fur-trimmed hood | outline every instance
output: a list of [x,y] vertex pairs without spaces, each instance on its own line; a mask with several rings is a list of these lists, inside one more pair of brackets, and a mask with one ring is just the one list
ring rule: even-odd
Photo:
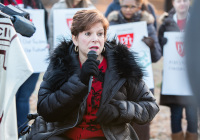
[[[128,79],[133,80],[137,83],[141,80],[143,76],[143,72],[140,66],[137,64],[136,60],[136,56],[131,53],[126,46],[122,44],[118,44],[114,41],[108,42],[109,41],[105,42],[105,47],[106,51],[101,54],[106,58],[108,66],[107,69],[108,69],[114,73],[115,73],[115,76],[119,76],[120,78],[124,78]],[[80,66],[78,58],[78,54],[74,51],[74,47],[75,47],[72,41],[62,41],[60,45],[56,48],[50,57],[50,65],[48,69],[51,71],[51,70],[56,71],[60,73],[63,73],[63,76],[68,77],[73,74],[75,73],[79,73],[80,71]]]
[[[139,12],[132,17],[131,22],[142,21],[146,21],[148,25],[149,24],[153,24],[155,19],[154,19],[153,15],[149,13],[146,11],[141,11]],[[122,21],[122,23],[126,23],[128,22],[124,17],[121,11],[115,11],[111,12],[108,16],[108,21],[111,22],[117,22],[117,21],[121,23]]]

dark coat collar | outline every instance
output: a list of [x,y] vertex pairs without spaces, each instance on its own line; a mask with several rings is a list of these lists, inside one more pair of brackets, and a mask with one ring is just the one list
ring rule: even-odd
[[[107,42],[109,41],[105,42],[105,46],[106,50],[102,55],[107,59],[108,69],[110,71],[114,74],[120,78],[132,79],[133,80],[134,78],[134,81],[139,82],[142,78],[143,74],[142,70],[136,62],[136,60],[135,55],[134,55],[129,51],[125,45],[118,43],[117,45],[116,41]],[[70,41],[62,41],[60,44],[54,51],[50,57],[51,64],[51,68],[50,69],[54,70],[58,70],[59,68],[60,71],[65,73],[66,77],[68,77],[73,74],[75,73],[79,73],[80,71],[80,66],[78,58],[78,54],[74,51],[74,44]]]

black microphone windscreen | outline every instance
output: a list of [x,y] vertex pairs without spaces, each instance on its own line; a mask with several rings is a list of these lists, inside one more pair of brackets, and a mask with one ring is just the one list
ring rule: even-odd
[[95,59],[96,60],[98,56],[96,52],[96,51],[91,50],[91,51],[88,52],[87,57],[90,58]]

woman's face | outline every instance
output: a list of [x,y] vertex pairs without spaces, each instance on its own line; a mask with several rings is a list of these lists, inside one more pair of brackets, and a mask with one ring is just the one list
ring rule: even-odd
[[87,56],[88,52],[92,50],[97,52],[98,58],[101,58],[101,53],[103,49],[105,40],[104,33],[104,29],[102,23],[96,23],[88,30],[84,31],[80,33],[79,33],[77,37],[73,36],[72,37],[73,41],[76,46],[78,46],[79,50],[79,58],[82,59],[87,59]]
[[176,12],[181,14],[182,13],[187,13],[189,9],[190,4],[190,0],[174,0],[173,3],[174,9],[175,7]]
[[134,14],[140,10],[140,9],[135,0],[122,0],[121,5],[121,11],[125,18],[127,19],[131,19]]

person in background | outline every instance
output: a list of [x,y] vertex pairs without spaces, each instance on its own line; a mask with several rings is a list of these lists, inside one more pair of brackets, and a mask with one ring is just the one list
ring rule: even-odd
[[172,1],[174,0],[165,0],[164,9],[166,12],[169,12],[173,7]]
[[[74,15],[71,28],[72,40],[64,41],[55,49],[50,58],[50,63],[48,68],[44,75],[40,88],[38,96],[38,103],[37,107],[39,116],[33,124],[32,129],[28,136],[30,140],[41,139],[55,140],[60,139],[67,140],[71,139],[76,140],[84,139],[91,140],[138,140],[137,135],[129,122],[133,122],[143,124],[150,122],[158,112],[159,108],[156,103],[153,95],[142,79],[143,75],[142,70],[136,61],[133,53],[131,53],[125,45],[112,41],[110,42],[106,41],[107,29],[109,24],[106,18],[97,10],[81,10]],[[91,51],[96,52],[97,58],[89,57],[87,56]],[[89,83],[91,75],[93,78],[90,93],[88,88],[90,88]]]
[[[17,116],[18,134],[22,131],[21,130],[28,124],[24,122],[26,122],[28,121],[27,116],[29,112],[29,99],[35,88],[37,81],[38,81],[39,73],[33,73],[24,83],[18,90],[16,94],[16,98]],[[16,6],[20,8],[31,9],[44,9],[45,11],[45,21],[46,35],[48,35],[47,20],[48,14],[40,0],[0,0],[0,2],[4,4],[4,5],[8,5],[11,4]]]
[[[197,107],[194,102],[193,95],[189,96],[183,96],[167,95],[163,95],[161,94],[160,104],[162,105],[166,105],[170,107],[171,117],[171,122],[172,140],[196,140],[198,139],[197,128],[198,121],[197,114]],[[188,12],[190,5],[190,0],[173,0],[173,10],[170,10],[169,15],[164,17],[162,25],[160,26],[159,33],[159,41],[163,50],[163,46],[167,43],[167,39],[164,36],[164,32],[184,32],[186,24],[190,17]],[[183,132],[181,123],[182,121],[182,116],[183,110],[184,108],[186,113],[187,127],[187,132],[185,133]]]
[[[143,0],[143,4],[141,8],[141,10],[145,10],[152,14],[154,18],[154,26],[156,30],[157,28],[157,19],[155,11],[155,7],[147,0]],[[113,1],[108,7],[105,13],[105,15],[107,18],[109,14],[113,11],[120,11],[121,7],[120,6],[120,1],[122,0],[113,0]]]
[[112,11],[119,11],[121,9],[120,5],[120,1],[119,3],[120,0],[113,0],[113,2],[109,4],[109,5],[106,10],[105,15],[106,18]]
[[[145,37],[141,40],[150,48],[151,54],[151,58],[152,62],[156,62],[162,57],[160,45],[157,37],[157,33],[153,25],[154,21],[154,19],[152,15],[145,10],[141,11],[143,4],[143,0],[121,0],[121,7],[120,11],[115,11],[111,12],[108,16],[108,20],[110,24],[111,25],[122,24],[141,21],[146,21],[147,23],[148,37]],[[150,136],[150,131],[149,124],[141,125],[140,125],[133,123],[133,125],[138,135],[140,140],[149,140]],[[154,89],[151,89],[152,93]],[[145,9],[144,6],[143,9]]]
[[48,42],[50,46],[50,52],[53,51],[54,47],[53,49],[54,45],[54,41],[52,40],[54,40],[53,21],[53,11],[56,9],[60,9],[75,8],[85,8],[94,7],[90,1],[91,0],[59,0],[58,2],[53,5],[50,12],[48,21],[49,33],[49,37]]

